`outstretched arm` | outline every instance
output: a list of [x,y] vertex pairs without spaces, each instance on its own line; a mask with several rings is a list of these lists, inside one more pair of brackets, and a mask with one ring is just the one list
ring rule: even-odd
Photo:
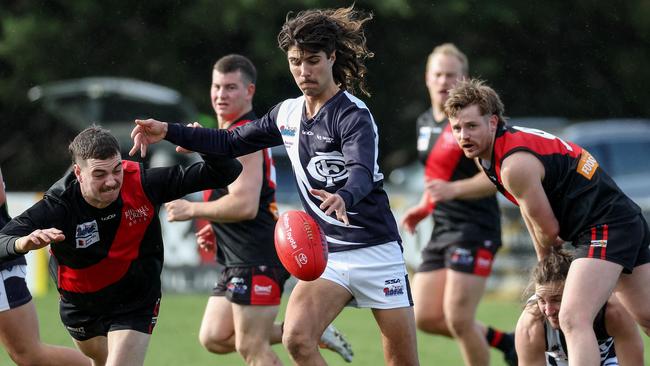
[[519,204],[521,213],[529,232],[539,259],[545,257],[553,246],[558,245],[559,225],[542,185],[545,173],[544,165],[533,155],[526,152],[516,152],[502,161],[501,176],[505,189],[513,195]]
[[236,222],[253,219],[258,215],[260,195],[263,181],[263,166],[264,162],[262,152],[259,151],[239,158],[243,168],[242,172],[236,180],[228,186],[228,193],[219,199],[208,202],[190,202],[182,199],[165,204],[168,221],[182,221],[194,218],[199,218],[221,223]]
[[448,181],[437,179],[429,180],[426,184],[426,189],[430,197],[434,202],[438,202],[456,199],[477,199],[486,197],[493,195],[497,192],[496,186],[491,182],[485,173],[480,172],[473,176],[474,177],[453,181]]
[[15,254],[24,254],[32,250],[36,250],[47,246],[52,243],[59,242],[65,240],[65,236],[61,230],[54,228],[50,228],[48,229],[39,229],[34,231],[28,235],[16,239],[14,243],[14,248],[13,250]]
[[134,145],[129,152],[129,156],[133,156],[139,149],[141,157],[145,158],[147,151],[148,145],[156,143],[164,139],[167,133],[169,123],[158,121],[154,119],[138,120],[138,119],[134,121],[136,125],[131,133],[131,137],[134,141]]

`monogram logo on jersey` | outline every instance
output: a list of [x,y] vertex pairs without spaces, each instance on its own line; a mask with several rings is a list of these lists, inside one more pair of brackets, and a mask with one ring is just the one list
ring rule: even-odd
[[131,208],[125,211],[125,216],[128,221],[128,225],[131,226],[138,223],[146,221],[149,215],[149,208],[145,205],[141,206],[141,207],[134,209]]
[[98,225],[96,220],[80,224],[77,225],[76,230],[76,248],[79,249],[87,248],[87,247],[100,241]]
[[345,166],[345,162],[342,153],[337,151],[331,152],[316,152],[316,156],[311,158],[307,166],[307,170],[314,179],[326,183],[326,187],[334,186],[335,182],[343,180],[348,177],[348,172]]

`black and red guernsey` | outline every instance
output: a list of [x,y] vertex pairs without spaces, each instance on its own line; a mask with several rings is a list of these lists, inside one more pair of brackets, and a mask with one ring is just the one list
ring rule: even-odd
[[[491,240],[496,243],[501,243],[500,213],[495,195],[493,195],[482,199],[470,200],[451,200],[437,203],[434,208],[433,215],[435,224],[433,234],[436,242],[442,244]],[[453,136],[448,120],[438,123],[434,119],[430,108],[417,119],[418,147],[420,161],[425,165],[425,180],[437,179],[448,181],[453,181],[470,178],[480,172],[475,162],[466,157]]]
[[241,172],[241,164],[231,159],[212,160],[206,157],[206,162],[197,163],[185,168],[180,166],[145,169],[138,163],[123,160],[124,176],[120,195],[116,201],[101,209],[89,205],[82,196],[79,184],[71,171],[49,189],[42,200],[11,221],[0,233],[0,247],[8,248],[11,256],[15,240],[38,229],[57,228],[63,231],[66,240],[51,245],[50,249],[58,265],[56,272],[59,291],[66,300],[80,307],[95,310],[104,309],[127,308],[159,297],[161,288],[160,278],[163,262],[163,243],[159,218],[159,209],[161,204],[200,190],[228,186]]
[[[275,250],[274,241],[274,230],[278,215],[277,205],[275,199],[275,190],[276,186],[275,171],[270,149],[266,148],[261,150],[263,157],[263,178],[259,201],[259,206],[257,215],[254,219],[230,223],[212,223],[217,241],[217,262],[228,267],[244,267],[264,265],[271,266],[282,266]],[[214,201],[228,194],[227,188],[204,191],[204,201]],[[255,114],[251,111],[232,123],[227,130],[232,130],[249,122],[256,119]]]
[[491,161],[481,160],[480,162],[488,176],[501,192],[511,201],[517,205],[516,199],[504,188],[501,176],[501,167],[504,159],[514,153],[524,151],[536,156],[544,166],[545,174],[542,185],[561,228],[559,235],[563,240],[574,241],[580,232],[601,224],[607,224],[637,215],[641,212],[640,208],[621,191],[609,175],[602,170],[595,158],[580,146],[540,130],[518,127],[513,127],[500,124],[497,129]]

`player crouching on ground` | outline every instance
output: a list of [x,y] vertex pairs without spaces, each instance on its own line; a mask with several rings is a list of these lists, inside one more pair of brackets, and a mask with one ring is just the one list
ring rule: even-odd
[[[516,331],[516,349],[519,360],[519,366],[547,365],[560,366],[568,365],[568,352],[564,335],[559,322],[559,315],[562,299],[562,294],[572,258],[568,251],[554,250],[537,264],[533,271],[527,293],[532,293],[518,321]],[[614,295],[599,311],[593,324],[600,352],[600,365],[606,366],[620,365],[624,366],[643,365],[643,343],[634,321]]]

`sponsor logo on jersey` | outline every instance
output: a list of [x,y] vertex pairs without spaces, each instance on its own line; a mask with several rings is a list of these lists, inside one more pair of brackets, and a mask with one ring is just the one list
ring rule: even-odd
[[404,288],[399,278],[395,278],[393,279],[385,280],[385,285],[383,289],[384,294],[386,297],[403,295],[404,293]]
[[296,134],[297,129],[293,127],[289,127],[284,125],[281,125],[279,129],[282,136],[287,136],[294,137]]
[[325,182],[325,186],[328,187],[334,186],[336,182],[347,179],[349,173],[345,167],[345,163],[342,152],[333,151],[331,152],[316,152],[316,156],[312,157],[307,166],[307,170],[312,177],[313,178],[321,182]]
[[102,216],[101,221],[107,221],[116,217],[118,215],[115,213],[113,213],[105,217],[103,217]]
[[93,221],[80,224],[77,225],[75,238],[76,240],[76,248],[79,249],[87,248],[87,247],[100,241],[98,225],[95,219]]
[[301,134],[309,136],[313,136],[315,134],[311,131],[307,130],[303,130],[302,132],[301,130]]
[[272,291],[272,285],[263,286],[255,284],[253,288],[253,291],[255,295],[267,296],[271,295]]
[[149,209],[145,204],[140,207],[135,209],[131,208],[125,211],[125,216],[127,220],[129,226],[142,222],[146,221],[149,215]]
[[589,180],[591,180],[597,169],[599,165],[595,158],[588,152],[583,149],[577,168],[577,172]]
[[326,143],[332,143],[334,142],[334,138],[326,136],[318,135],[316,135],[316,138],[321,141],[324,141]]
[[420,127],[418,135],[417,144],[417,150],[420,151],[426,151],[429,145],[429,143],[432,131],[432,127],[428,126],[422,126],[424,127]]

